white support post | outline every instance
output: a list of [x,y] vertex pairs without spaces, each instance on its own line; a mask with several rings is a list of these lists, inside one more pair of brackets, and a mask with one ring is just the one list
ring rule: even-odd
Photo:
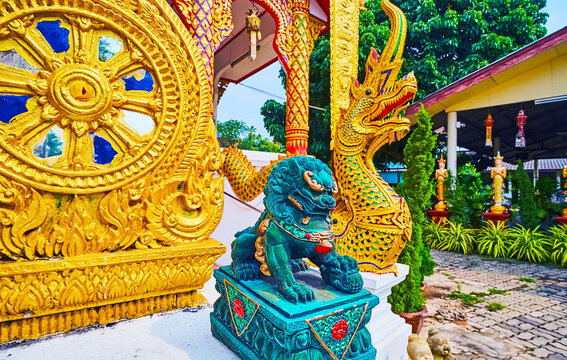
[[457,173],[457,112],[453,111],[447,113],[447,168],[455,177]]
[[498,153],[500,150],[500,146],[501,142],[500,141],[500,137],[494,137],[493,140],[493,157],[496,157]]
[[534,164],[533,169],[533,181],[534,187],[539,177],[539,162],[537,158],[533,160]]
[[397,277],[393,274],[376,274],[364,272],[361,273],[364,281],[364,287],[379,298],[380,302],[372,311],[371,320],[366,326],[372,337],[372,343],[377,351],[376,360],[403,360],[408,359],[407,349],[408,339],[411,333],[411,326],[406,323],[401,317],[393,313],[387,299],[391,292],[393,287],[403,281],[409,273],[409,266],[397,263],[398,271]]

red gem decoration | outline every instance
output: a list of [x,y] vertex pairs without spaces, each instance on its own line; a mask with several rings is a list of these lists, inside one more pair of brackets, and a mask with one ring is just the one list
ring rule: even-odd
[[347,336],[349,330],[347,321],[343,319],[335,323],[332,328],[332,338],[339,341],[343,339],[343,338]]
[[318,245],[315,247],[315,251],[320,254],[323,254],[327,253],[333,249],[333,247],[332,246],[328,247],[320,245]]
[[245,314],[245,312],[241,300],[237,298],[237,299],[234,300],[233,309],[234,313],[240,318],[243,318]]
[[310,239],[311,238],[311,234],[310,233],[306,233],[305,238]]

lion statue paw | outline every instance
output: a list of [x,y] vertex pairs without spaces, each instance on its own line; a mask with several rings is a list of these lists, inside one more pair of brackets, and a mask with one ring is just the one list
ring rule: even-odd
[[360,276],[357,261],[349,256],[338,256],[335,258],[331,258],[320,266],[320,270],[322,277],[327,283],[331,284],[336,288],[344,292],[351,293],[357,293],[362,289],[363,283],[362,277]]

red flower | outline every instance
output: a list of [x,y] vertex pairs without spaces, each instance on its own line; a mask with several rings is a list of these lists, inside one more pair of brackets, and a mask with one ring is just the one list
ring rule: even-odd
[[340,320],[333,325],[332,332],[332,338],[336,340],[340,340],[347,336],[349,330],[348,328],[348,324],[346,320]]
[[243,307],[243,305],[240,299],[238,299],[238,298],[234,300],[233,309],[233,310],[235,313],[239,318],[243,318],[245,315],[245,311]]

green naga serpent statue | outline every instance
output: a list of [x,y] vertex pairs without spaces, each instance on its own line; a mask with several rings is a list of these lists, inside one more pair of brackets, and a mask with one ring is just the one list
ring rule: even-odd
[[[336,122],[332,167],[339,191],[335,195],[337,206],[333,213],[333,229],[338,253],[352,256],[358,263],[360,270],[378,273],[398,273],[395,263],[405,244],[411,237],[411,216],[405,200],[399,197],[389,185],[380,177],[373,164],[373,156],[381,146],[401,139],[409,132],[410,121],[399,114],[407,107],[417,92],[417,81],[412,73],[396,81],[403,62],[402,57],[407,27],[406,19],[402,11],[387,0],[382,0],[381,6],[392,22],[390,36],[381,56],[373,48],[367,59],[365,81],[361,84],[354,78],[351,85],[349,107],[342,112]],[[238,197],[246,202],[254,199],[262,190],[276,162],[257,172],[238,149],[231,148],[225,151],[224,173]]]
[[264,204],[266,209],[254,225],[236,234],[236,238],[232,244],[232,265],[235,276],[241,280],[255,280],[269,275],[275,279],[279,293],[290,302],[306,302],[314,300],[314,292],[309,287],[296,281],[293,275],[293,267],[297,270],[305,270],[306,266],[302,259],[307,258],[319,267],[323,280],[339,290],[348,293],[355,293],[361,290],[363,282],[356,262],[352,257],[339,255],[336,251],[333,236],[330,212],[335,208],[336,203],[333,195],[337,190],[329,168],[319,160],[305,156],[298,156],[281,160],[273,169],[264,190]]

